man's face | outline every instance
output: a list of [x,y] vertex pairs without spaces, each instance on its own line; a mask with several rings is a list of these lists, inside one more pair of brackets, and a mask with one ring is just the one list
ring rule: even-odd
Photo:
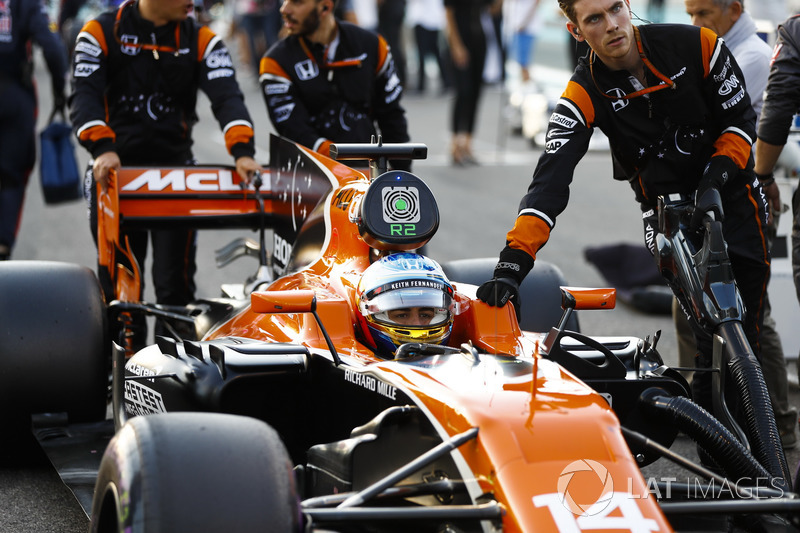
[[314,33],[318,28],[320,24],[320,15],[321,3],[317,0],[284,0],[280,10],[284,23],[284,27],[291,35],[307,36]]
[[153,14],[159,19],[171,22],[179,22],[184,20],[191,14],[194,9],[194,0],[148,0],[147,3],[149,9],[153,10]]
[[616,60],[621,60],[627,57],[635,47],[630,8],[624,0],[579,0],[574,5],[576,24],[569,22],[568,27],[571,32],[578,31],[577,39],[585,40],[603,62],[610,65]]
[[686,12],[691,18],[691,23],[695,26],[704,27],[710,29],[720,36],[724,36],[730,29],[739,17],[740,9],[735,9],[741,5],[735,2],[726,8],[722,8],[715,3],[714,0],[684,0]]
[[421,326],[430,324],[435,315],[434,309],[430,307],[410,307],[391,310],[387,312],[387,317],[394,323],[409,326]]

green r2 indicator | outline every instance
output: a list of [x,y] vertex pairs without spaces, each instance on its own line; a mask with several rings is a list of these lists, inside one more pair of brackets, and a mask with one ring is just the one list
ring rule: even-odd
[[393,236],[413,236],[417,235],[416,228],[416,224],[390,224],[390,234]]

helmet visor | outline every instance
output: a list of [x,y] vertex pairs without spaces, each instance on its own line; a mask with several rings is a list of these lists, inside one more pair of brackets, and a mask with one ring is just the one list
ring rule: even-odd
[[421,288],[394,290],[377,295],[368,302],[362,302],[362,314],[371,315],[374,320],[387,324],[396,325],[400,323],[393,315],[393,311],[400,309],[425,308],[427,313],[432,313],[432,318],[424,323],[416,325],[425,326],[435,326],[445,323],[449,318],[452,305],[452,300],[451,296],[439,290]]

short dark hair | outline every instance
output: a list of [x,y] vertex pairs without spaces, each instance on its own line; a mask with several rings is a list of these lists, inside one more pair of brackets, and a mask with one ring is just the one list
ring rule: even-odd
[[578,0],[558,0],[559,7],[564,14],[570,21],[577,24],[575,13],[574,5]]

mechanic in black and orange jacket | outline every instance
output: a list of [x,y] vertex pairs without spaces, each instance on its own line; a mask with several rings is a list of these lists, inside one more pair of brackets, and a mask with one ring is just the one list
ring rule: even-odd
[[[634,27],[628,0],[558,0],[568,20],[567,28],[579,41],[587,40],[592,52],[577,66],[549,121],[545,149],[540,158],[513,228],[509,231],[492,279],[478,288],[478,298],[492,305],[502,305],[509,299],[518,299],[518,286],[533,267],[537,252],[548,240],[558,215],[566,208],[575,167],[587,150],[594,128],[598,128],[608,137],[615,165],[615,178],[629,181],[642,208],[646,242],[652,253],[657,231],[657,196],[680,192],[699,200],[708,188],[720,190],[724,215],[723,229],[735,276],[747,310],[744,327],[754,351],[758,355],[758,336],[762,319],[762,303],[769,272],[769,256],[765,235],[767,212],[764,195],[754,175],[751,148],[755,138],[755,115],[745,89],[743,75],[724,42],[708,29],[684,25],[651,24]],[[703,364],[710,364],[710,340],[698,344]]]
[[[129,0],[116,10],[104,13],[84,26],[76,41],[72,77],[73,91],[69,98],[71,120],[80,142],[94,157],[87,172],[86,193],[90,208],[90,224],[96,239],[96,180],[105,188],[110,170],[126,166],[180,166],[193,164],[192,129],[198,119],[195,111],[198,88],[208,96],[214,114],[223,132],[228,151],[234,157],[237,173],[248,181],[261,168],[253,158],[255,152],[252,122],[236,79],[231,57],[224,43],[209,28],[199,25],[190,15],[193,8],[193,0]],[[150,231],[153,248],[153,282],[158,304],[184,305],[194,298],[196,232],[179,229]],[[128,233],[136,259],[143,265],[147,249],[148,231],[132,231]],[[107,272],[99,272],[106,296],[114,296]]]
[[[327,156],[332,142],[368,142],[379,130],[384,143],[408,142],[409,138],[405,113],[400,103],[403,88],[396,71],[391,52],[383,37],[352,24],[334,18],[335,0],[284,0],[281,9],[287,36],[268,50],[260,63],[260,83],[270,119],[279,134]],[[391,161],[393,167],[408,169],[410,161]]]

